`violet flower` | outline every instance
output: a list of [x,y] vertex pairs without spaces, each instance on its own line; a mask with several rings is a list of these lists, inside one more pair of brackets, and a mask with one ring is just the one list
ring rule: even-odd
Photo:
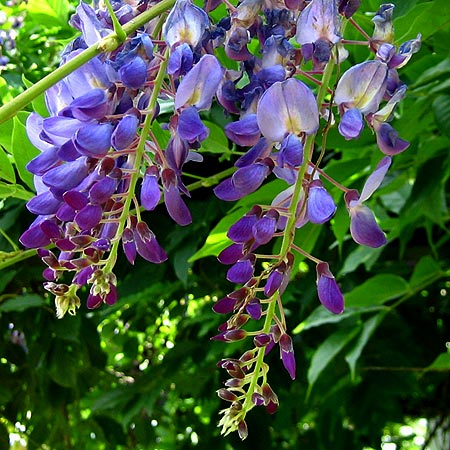
[[317,287],[319,299],[325,308],[335,314],[339,314],[343,312],[344,308],[344,298],[334,277],[329,268],[328,262],[321,262],[316,265],[317,277]]
[[350,230],[352,237],[357,243],[371,247],[378,248],[386,243],[386,238],[376,221],[373,213],[368,207],[363,204],[375,191],[381,184],[386,173],[391,163],[391,158],[387,156],[380,161],[373,173],[368,177],[360,195],[357,190],[352,190],[346,193],[345,198],[346,203],[350,216],[351,223]]

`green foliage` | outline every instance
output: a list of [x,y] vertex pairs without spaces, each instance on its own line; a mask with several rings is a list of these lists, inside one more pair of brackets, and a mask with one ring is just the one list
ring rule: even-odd
[[[257,410],[249,419],[250,436],[243,444],[235,437],[220,438],[216,424],[221,402],[213,394],[222,381],[215,362],[224,356],[232,356],[244,349],[242,342],[225,347],[210,340],[222,319],[210,310],[215,301],[233,289],[224,279],[224,269],[214,257],[229,244],[225,231],[255,203],[264,203],[283,181],[271,180],[255,193],[226,208],[216,200],[209,189],[196,190],[190,203],[194,217],[193,226],[168,232],[169,222],[160,206],[151,217],[152,227],[172,257],[167,265],[157,267],[137,262],[132,272],[125,260],[120,260],[119,306],[88,312],[83,306],[78,315],[58,320],[41,284],[41,262],[12,246],[31,221],[23,205],[32,196],[33,184],[24,166],[35,153],[27,139],[24,125],[27,111],[0,126],[0,334],[0,449],[8,448],[7,435],[25,438],[28,449],[215,449],[219,450],[262,449],[378,449],[388,436],[398,449],[419,449],[417,435],[439,445],[438,435],[429,436],[434,424],[448,421],[450,307],[449,198],[450,156],[450,55],[448,50],[450,9],[448,0],[424,1],[397,1],[396,24],[398,41],[415,37],[420,30],[425,39],[422,50],[401,70],[410,87],[403,107],[396,112],[398,133],[411,142],[411,149],[395,158],[390,177],[370,201],[390,239],[386,247],[374,250],[355,246],[349,239],[347,214],[337,215],[327,231],[311,225],[302,229],[296,238],[303,249],[328,258],[344,291],[347,307],[342,315],[333,315],[317,305],[314,272],[298,257],[286,298],[288,327],[292,330],[299,379],[290,384],[277,354],[271,355],[271,384],[276,387],[282,408],[273,417]],[[9,65],[0,78],[0,103],[10,101],[21,90],[53,70],[63,43],[73,35],[66,21],[76,2],[49,0],[29,0],[28,6],[5,7],[6,15],[25,15]],[[357,190],[381,157],[368,130],[357,144],[345,141],[332,129],[327,140],[336,157],[327,164],[326,171]],[[223,116],[210,114],[208,126],[212,132],[200,150],[206,158],[219,154],[226,160],[234,154],[223,132]],[[152,129],[161,143],[168,139],[168,132],[157,125]],[[41,97],[32,107],[42,112],[44,107]],[[377,10],[379,1],[370,0],[367,9]],[[406,424],[413,430],[406,437],[401,431]],[[16,265],[1,265],[10,258]],[[214,159],[218,173],[223,167]],[[17,339],[17,332],[23,333],[24,340]],[[330,191],[339,202],[338,191]]]

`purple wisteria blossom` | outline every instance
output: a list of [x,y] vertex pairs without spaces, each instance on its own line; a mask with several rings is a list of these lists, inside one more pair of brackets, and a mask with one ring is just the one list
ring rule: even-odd
[[386,238],[376,221],[372,211],[367,206],[363,204],[375,191],[380,186],[391,163],[391,158],[387,156],[380,161],[375,170],[367,179],[362,190],[361,195],[355,190],[351,190],[346,193],[345,198],[346,204],[351,218],[350,231],[352,236],[355,241],[360,244],[375,248],[382,246],[386,243]]

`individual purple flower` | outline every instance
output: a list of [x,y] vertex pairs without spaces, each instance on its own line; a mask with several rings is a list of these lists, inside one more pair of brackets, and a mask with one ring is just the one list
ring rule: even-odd
[[261,207],[257,206],[253,206],[249,212],[247,213],[230,227],[227,233],[228,238],[237,243],[244,243],[249,240],[253,238],[253,228],[256,224],[261,216],[262,212]]
[[175,48],[170,55],[167,69],[167,73],[175,77],[179,77],[184,75],[192,69],[194,61],[194,56],[191,47],[187,43],[183,43]]
[[320,302],[330,311],[335,314],[339,314],[343,312],[344,308],[344,299],[339,287],[333,275],[329,269],[329,264],[325,262],[321,262],[316,265],[317,277],[317,289]]
[[153,232],[149,229],[147,224],[141,221],[137,223],[133,231],[133,237],[137,252],[139,255],[148,261],[158,264],[163,262],[167,260],[167,254],[157,241],[155,236]]
[[[276,82],[266,90],[259,100],[257,108],[257,119],[258,125],[264,137],[273,142],[281,142],[289,134],[293,134],[298,135],[303,133],[308,135],[317,131],[319,124],[319,115],[315,97],[311,90],[302,82],[294,78],[281,82]],[[274,127],[274,117],[277,117],[277,123]]]
[[204,34],[209,27],[209,18],[205,11],[197,6],[190,0],[177,0],[166,20],[163,27],[163,38],[172,49],[180,44],[187,43],[194,49],[200,44]]
[[358,137],[364,125],[363,120],[363,116],[376,111],[384,95],[386,87],[388,72],[388,68],[386,64],[377,60],[363,62],[363,63],[353,66],[344,73],[340,79],[336,88],[334,100],[339,107],[341,118],[338,128],[340,133],[347,139],[352,139]]
[[223,264],[227,265],[234,264],[244,256],[243,251],[243,244],[238,244],[234,243],[221,251],[217,258]]
[[246,115],[238,121],[231,122],[225,126],[225,133],[227,137],[237,144],[241,146],[252,146],[258,143],[260,139],[261,133],[257,122],[257,118],[256,114],[253,113]]
[[140,114],[138,110],[133,110],[124,115],[114,130],[111,136],[111,145],[117,150],[121,150],[125,149],[132,143],[136,136],[137,131],[139,124],[139,118]]
[[122,237],[122,244],[125,256],[130,263],[130,264],[134,265],[135,260],[137,251],[136,250],[136,246],[134,242],[134,235],[133,230],[127,227],[123,230]]
[[309,184],[307,202],[306,216],[309,221],[316,224],[321,224],[330,220],[335,213],[337,208],[333,200],[333,199],[323,186],[322,182],[319,180],[314,180]]
[[378,248],[386,243],[386,238],[376,221],[372,211],[368,207],[363,204],[375,191],[381,184],[386,173],[391,163],[391,158],[387,156],[380,161],[375,170],[375,171],[367,178],[360,196],[356,190],[352,190],[346,193],[345,198],[346,203],[350,216],[350,230],[352,237],[357,243],[371,247]]
[[255,258],[253,254],[248,254],[243,258],[235,263],[227,272],[227,280],[233,283],[239,284],[243,284],[249,281],[253,275],[254,271]]
[[180,225],[184,226],[189,224],[193,221],[189,210],[181,196],[176,175],[172,169],[166,169],[162,172],[162,176],[164,191],[164,201],[168,212],[171,218]]
[[192,106],[185,109],[183,109],[178,118],[177,132],[180,138],[186,141],[191,144],[195,142],[200,142],[204,140],[208,137],[209,133],[208,129],[203,123],[200,118],[198,111],[195,107]]
[[312,0],[300,13],[297,20],[296,36],[296,40],[302,47],[302,54],[306,60],[313,58],[314,66],[319,69],[323,67],[329,61],[331,53],[331,48],[341,40],[340,29],[341,25],[335,0]]
[[286,166],[295,168],[300,166],[303,162],[303,147],[302,140],[297,136],[293,134],[289,134],[282,142],[281,144],[279,153],[277,155],[277,162],[279,167],[283,167]]
[[292,380],[294,380],[296,376],[296,365],[294,353],[293,345],[291,337],[287,334],[283,333],[280,338],[279,342],[280,352],[280,357],[282,361],[285,368],[289,374]]
[[372,38],[371,43],[377,45],[378,43],[389,42],[393,42],[394,37],[393,14],[394,8],[394,4],[389,3],[387,4],[382,4],[376,14],[372,19],[372,21],[374,24],[374,30]]
[[158,170],[156,166],[149,166],[145,172],[142,184],[140,196],[140,202],[143,208],[149,211],[151,211],[156,208],[160,200],[161,195],[161,191],[158,183],[159,175]]
[[178,109],[186,105],[195,106],[198,111],[210,109],[213,97],[215,94],[223,77],[224,71],[217,59],[214,55],[206,54],[198,62],[187,74],[181,82],[177,90],[175,98],[175,108]]

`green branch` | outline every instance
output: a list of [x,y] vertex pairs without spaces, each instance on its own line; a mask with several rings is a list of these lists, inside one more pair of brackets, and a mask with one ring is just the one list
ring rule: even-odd
[[[8,120],[33,101],[33,100],[59,81],[101,53],[115,50],[123,41],[123,36],[119,36],[116,32],[112,33],[86,49],[81,53],[61,66],[41,80],[23,92],[10,102],[0,108],[0,124]],[[174,5],[175,0],[162,0],[162,1],[136,17],[122,27],[122,29],[126,36],[130,35],[151,20],[160,15],[169,9]]]

